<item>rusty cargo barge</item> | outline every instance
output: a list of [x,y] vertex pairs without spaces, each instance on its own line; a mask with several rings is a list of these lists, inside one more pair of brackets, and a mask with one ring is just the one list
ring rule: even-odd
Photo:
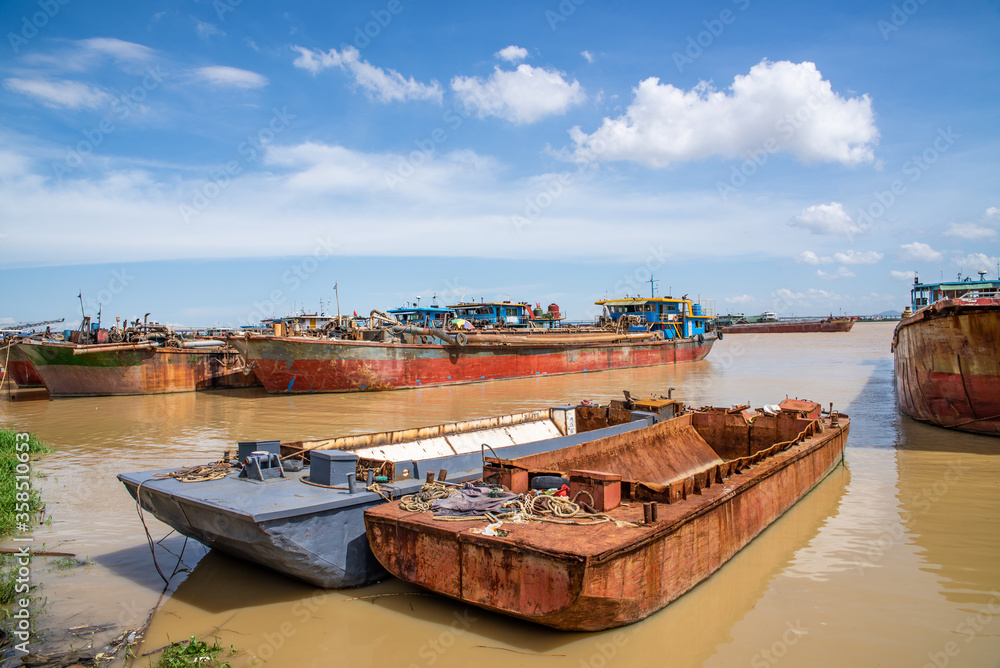
[[184,392],[199,390],[260,386],[253,374],[244,373],[242,360],[234,350],[219,342],[203,347],[162,346],[151,342],[142,343],[86,344],[47,341],[22,343],[17,346],[29,361],[52,398],[65,397],[133,395]]
[[506,521],[496,514],[501,531],[483,532],[483,522],[439,521],[430,511],[410,512],[394,501],[365,511],[370,546],[381,563],[397,577],[436,592],[483,608],[563,630],[596,631],[634,623],[659,610],[710,576],[841,463],[849,428],[847,415],[822,414],[819,403],[787,400],[779,407],[697,410],[637,432],[609,436],[568,448],[510,460],[488,459],[483,474],[515,491],[526,491],[537,476],[565,476],[569,481],[570,498],[591,500],[598,514],[593,522],[562,523],[555,518],[539,522]]
[[850,332],[858,318],[853,317],[831,317],[822,319],[800,320],[793,320],[763,319],[756,322],[748,322],[734,321],[729,324],[719,324],[719,330],[726,334],[762,334],[785,333],[813,333]]
[[4,370],[3,377],[14,381],[18,388],[39,388],[44,386],[43,382],[34,367],[18,346],[16,341],[11,341],[4,348],[0,348],[4,362]]
[[895,330],[892,345],[894,361],[897,406],[903,415],[938,426],[1000,437],[1000,281],[986,281],[982,272],[978,281],[968,279],[947,283],[921,284],[916,277],[911,294],[913,314],[900,321]]
[[[707,327],[710,316],[702,314],[700,306],[686,299],[651,297],[600,301],[608,311],[603,328],[509,328],[510,320],[519,321],[523,304],[500,303],[454,306],[467,329],[416,326],[393,323],[369,330],[340,333],[333,337],[243,335],[230,338],[269,393],[374,391],[434,386],[523,377],[584,372],[699,361],[707,356],[718,336]],[[477,317],[475,311],[489,311],[476,326],[465,320]]]

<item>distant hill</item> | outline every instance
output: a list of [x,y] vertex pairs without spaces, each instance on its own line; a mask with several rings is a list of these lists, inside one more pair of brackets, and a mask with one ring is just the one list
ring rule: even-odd
[[877,317],[901,317],[901,312],[899,311],[888,310],[873,315]]

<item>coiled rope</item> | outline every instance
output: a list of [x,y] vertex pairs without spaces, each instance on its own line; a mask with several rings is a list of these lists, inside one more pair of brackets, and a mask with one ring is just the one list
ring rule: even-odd
[[160,479],[173,478],[185,483],[211,481],[223,478],[232,472],[232,463],[223,461],[218,461],[214,463],[203,465],[197,465],[176,470],[164,473],[153,473],[152,477]]

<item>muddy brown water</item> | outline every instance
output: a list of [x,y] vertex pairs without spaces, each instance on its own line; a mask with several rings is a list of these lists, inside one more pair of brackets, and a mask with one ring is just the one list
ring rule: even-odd
[[[52,524],[34,530],[35,547],[75,553],[82,565],[35,558],[32,575],[47,603],[34,623],[46,628],[47,647],[99,645],[126,628],[140,625],[159,602],[140,654],[193,635],[214,637],[237,648],[232,666],[329,666],[333,665],[426,666],[490,665],[599,667],[606,666],[999,666],[1000,658],[1000,439],[951,432],[911,421],[895,412],[889,344],[894,323],[861,323],[848,333],[729,335],[700,363],[361,395],[268,396],[254,389],[159,396],[79,399],[0,401],[0,422],[35,432],[56,450],[35,463]],[[777,403],[786,396],[813,399],[847,412],[853,420],[844,464],[706,582],[640,624],[595,634],[557,632],[432,596],[391,578],[364,589],[326,592],[187,542],[179,572],[164,596],[134,504],[115,473],[209,462],[240,440],[310,438],[416,426],[518,411],[587,399],[610,400],[627,388],[634,393],[662,392],[671,387],[692,406]],[[169,575],[185,542],[174,534],[157,546],[157,561]],[[67,629],[84,625],[109,627],[93,636],[75,637]],[[170,534],[168,527],[146,517],[154,541]],[[136,662],[147,666],[155,655]]]

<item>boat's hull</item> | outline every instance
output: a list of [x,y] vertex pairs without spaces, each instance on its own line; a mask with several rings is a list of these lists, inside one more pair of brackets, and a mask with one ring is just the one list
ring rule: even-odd
[[372,391],[432,386],[541,375],[573,373],[697,361],[705,358],[716,339],[714,335],[705,335],[700,342],[696,339],[579,344],[531,343],[470,343],[465,346],[387,343],[278,337],[237,338],[232,341],[243,350],[255,373],[267,391],[275,393]]
[[[633,623],[666,606],[715,572],[841,463],[848,430],[834,427],[815,437],[677,503],[659,506],[659,521],[649,526],[616,528],[612,523],[594,527],[513,526],[511,539],[491,539],[454,528],[454,522],[435,522],[428,512],[416,517],[390,503],[366,514],[369,541],[377,558],[395,576],[471,604],[563,630],[595,631]],[[635,503],[615,518],[641,523],[641,504]],[[599,541],[615,543],[618,547],[593,555],[594,532],[602,532]]]
[[131,395],[184,392],[197,390],[255,386],[259,383],[252,374],[243,374],[236,353],[205,349],[159,348],[149,349],[125,347],[75,354],[82,346],[69,343],[44,343],[40,344],[22,344],[18,346],[32,364],[51,397]]
[[940,426],[1000,437],[1000,299],[942,301],[923,309],[898,324],[894,337],[893,347],[897,404],[900,412],[912,418]]
[[724,334],[733,334],[746,333],[759,334],[782,333],[810,333],[833,332],[847,332],[851,330],[856,319],[852,318],[839,318],[839,319],[816,321],[774,322],[740,324],[724,326],[720,328]]
[[[246,512],[246,494],[266,494],[253,483],[224,481],[198,483],[203,487],[212,485],[225,489],[224,498],[199,499],[187,496],[184,483],[151,477],[148,473],[118,475],[131,495],[140,497],[142,508],[181,534],[234,557],[253,562],[322,588],[335,589],[355,587],[373,583],[387,575],[368,547],[363,520],[364,508],[385,502],[378,494],[362,493],[348,505],[335,506],[307,513],[282,515],[269,519]],[[293,492],[307,487],[293,480],[267,483],[287,487]]]
[[6,361],[5,368],[6,376],[13,380],[19,388],[34,388],[43,386],[42,380],[31,363],[25,355],[21,352],[19,347],[15,345],[10,347],[9,354],[5,349],[4,354],[4,358],[10,357]]

